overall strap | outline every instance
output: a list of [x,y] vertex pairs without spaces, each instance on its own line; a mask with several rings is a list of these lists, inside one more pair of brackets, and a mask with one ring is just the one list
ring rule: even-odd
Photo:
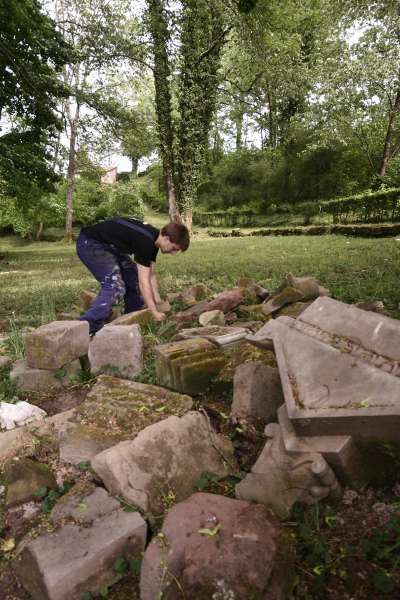
[[141,227],[141,226],[131,222],[129,220],[121,218],[114,218],[113,221],[117,223],[128,227],[138,233],[140,233],[144,235],[154,243],[155,241],[154,235],[153,235],[147,230],[145,226]]

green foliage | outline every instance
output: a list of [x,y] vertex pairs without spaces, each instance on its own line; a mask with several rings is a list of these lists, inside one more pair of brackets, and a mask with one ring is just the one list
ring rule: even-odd
[[128,183],[122,183],[116,184],[113,188],[109,211],[111,216],[116,216],[116,215],[136,218],[140,219],[144,219],[144,207],[143,202],[137,187],[132,181]]
[[35,492],[35,496],[42,499],[41,508],[42,512],[48,514],[51,512],[57,501],[60,497],[70,491],[72,486],[72,482],[66,480],[57,490],[49,489],[44,486],[39,487]]
[[352,222],[362,222],[366,223],[371,222],[397,222],[400,218],[400,189],[386,189],[375,192],[368,192],[361,194],[320,203],[320,211],[332,214],[335,222],[343,223]]

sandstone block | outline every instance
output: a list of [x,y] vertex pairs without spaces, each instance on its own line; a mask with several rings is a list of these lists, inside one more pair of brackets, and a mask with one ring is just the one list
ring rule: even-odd
[[38,498],[34,495],[40,487],[45,487],[51,489],[57,489],[57,483],[55,478],[48,466],[28,458],[21,458],[10,462],[7,466],[5,475],[7,483],[6,507],[8,507],[23,503]]
[[235,418],[252,418],[261,419],[267,423],[275,418],[278,409],[284,402],[283,394],[278,369],[273,368],[266,365],[262,362],[255,361],[251,361],[243,364],[237,368],[234,376],[233,389],[233,400],[231,412],[231,416]]
[[21,390],[32,391],[44,391],[50,388],[61,388],[70,385],[72,380],[81,372],[81,366],[79,360],[75,360],[67,364],[60,368],[53,370],[42,369],[29,367],[26,360],[19,360],[14,363],[10,375],[10,379],[16,382],[17,387]]
[[90,526],[82,526],[75,524],[67,524],[54,533],[45,533],[27,544],[21,554],[20,560],[16,565],[17,575],[34,600],[81,600],[84,593],[99,594],[101,588],[115,582],[118,578],[113,567],[115,560],[122,556],[139,558],[145,546],[147,525],[139,513],[129,513],[118,508],[94,520]]
[[[207,471],[223,476],[228,473],[228,463],[235,465],[232,443],[226,438],[216,434],[211,430],[208,422],[202,414],[195,412],[190,412],[180,418],[173,416],[152,425],[143,430],[131,441],[126,441],[104,451],[93,459],[92,466],[112,494],[120,495],[143,510],[158,514],[165,511],[164,494],[170,492],[177,501],[183,500],[195,491],[195,484],[203,472]],[[222,459],[221,455],[215,448],[215,444],[226,458]]]
[[219,310],[215,310],[211,311],[207,311],[203,313],[199,316],[199,322],[202,326],[206,327],[212,325],[218,325],[222,326],[225,324],[225,320],[224,313]]
[[115,326],[120,325],[131,325],[136,324],[142,326],[144,326],[155,322],[152,314],[149,309],[144,309],[122,315],[111,322],[111,325]]
[[119,375],[128,379],[133,378],[141,372],[143,368],[143,342],[139,325],[108,325],[104,327],[98,332],[90,343],[88,355],[92,373],[96,374],[103,373],[107,373],[113,375]]
[[[256,599],[269,600],[285,600],[292,579],[288,575],[294,555],[285,531],[263,505],[235,500],[214,494],[198,493],[172,508],[165,519],[161,532],[163,544],[155,537],[146,550],[141,568],[140,589],[142,600],[154,600],[161,597],[166,600],[175,600],[184,594],[187,599],[208,600],[212,598],[234,598],[240,600]],[[206,531],[215,531],[215,535],[206,535]]]
[[24,338],[26,351],[26,359],[28,366],[32,368],[53,370],[58,369],[87,353],[89,345],[89,324],[85,321],[54,321],[26,334]]

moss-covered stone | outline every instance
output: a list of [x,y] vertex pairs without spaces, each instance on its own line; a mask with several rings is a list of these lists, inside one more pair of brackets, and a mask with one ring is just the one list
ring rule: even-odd
[[7,483],[7,489],[6,504],[8,507],[27,502],[33,499],[38,499],[35,494],[39,488],[57,489],[57,481],[47,465],[40,463],[28,458],[23,458],[10,461],[5,470],[5,475]]

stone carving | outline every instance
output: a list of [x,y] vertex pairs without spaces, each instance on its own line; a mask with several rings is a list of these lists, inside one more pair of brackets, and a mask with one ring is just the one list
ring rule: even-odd
[[297,455],[288,453],[285,448],[280,425],[270,423],[265,430],[266,436],[269,438],[260,456],[254,465],[251,471],[236,487],[236,497],[245,500],[252,500],[267,505],[279,518],[287,518],[295,502],[312,504],[328,496],[338,500],[341,496],[342,491],[334,473],[320,453],[301,453]]

